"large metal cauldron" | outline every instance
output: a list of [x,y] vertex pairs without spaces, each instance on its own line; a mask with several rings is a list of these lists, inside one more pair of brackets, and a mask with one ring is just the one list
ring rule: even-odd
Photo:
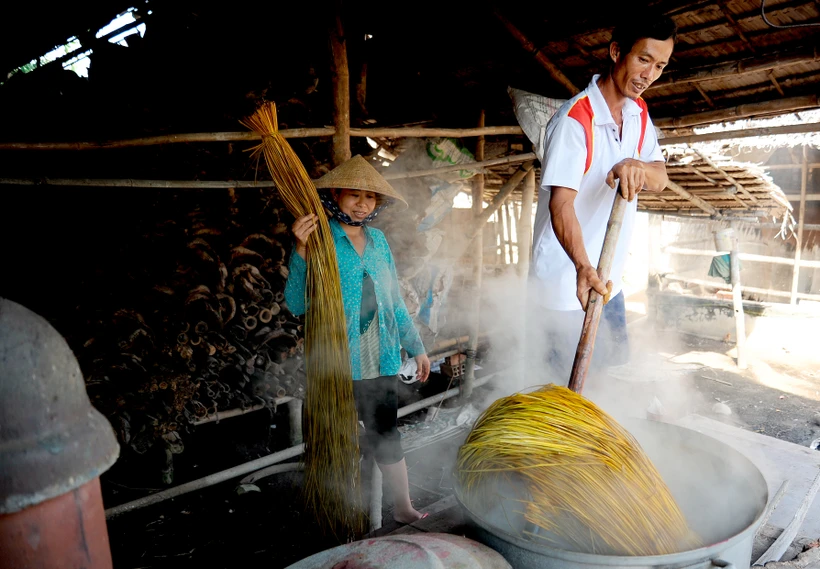
[[[515,569],[586,569],[614,567],[636,569],[706,569],[717,567],[749,568],[754,536],[768,500],[767,485],[761,473],[745,456],[715,439],[691,430],[664,423],[639,420],[627,420],[621,422],[638,440],[663,477],[687,518],[690,527],[700,535],[706,547],[668,555],[635,557],[603,555],[552,547],[521,537],[526,524],[522,516],[514,513],[522,508],[513,500],[503,500],[483,512],[456,487],[456,497],[475,529],[475,538],[501,553]],[[504,497],[514,490],[497,489]]]

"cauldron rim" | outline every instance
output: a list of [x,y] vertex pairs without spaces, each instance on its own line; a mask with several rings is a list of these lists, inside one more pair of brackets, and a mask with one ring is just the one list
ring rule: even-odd
[[669,554],[645,556],[635,556],[599,554],[573,551],[527,541],[485,521],[468,507],[462,499],[460,484],[457,475],[453,476],[453,488],[455,499],[471,521],[485,531],[501,540],[536,554],[562,560],[585,564],[611,566],[633,566],[637,565],[656,566],[676,566],[682,563],[692,563],[702,560],[715,559],[724,551],[748,539],[750,532],[756,531],[764,516],[769,497],[768,487],[762,474],[755,464],[744,455],[729,445],[710,436],[695,430],[668,423],[635,418],[618,421],[627,428],[631,425],[655,425],[686,432],[687,436],[704,438],[712,442],[722,445],[735,455],[736,459],[746,463],[759,478],[764,490],[763,506],[749,525],[728,538],[702,547]]

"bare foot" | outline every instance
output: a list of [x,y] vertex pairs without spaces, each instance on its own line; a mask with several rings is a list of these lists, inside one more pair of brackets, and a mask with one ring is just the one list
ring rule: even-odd
[[394,520],[399,523],[408,524],[419,520],[427,516],[427,513],[423,514],[412,508],[408,511],[404,512],[400,512],[396,511],[394,514]]

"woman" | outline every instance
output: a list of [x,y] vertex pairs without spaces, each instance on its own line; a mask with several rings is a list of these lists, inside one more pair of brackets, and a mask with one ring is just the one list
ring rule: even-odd
[[[394,505],[394,519],[401,523],[410,523],[427,516],[414,509],[410,500],[407,470],[397,426],[398,397],[397,392],[402,347],[416,360],[418,381],[425,382],[429,376],[430,363],[419,335],[412,322],[400,291],[393,257],[383,232],[367,226],[385,206],[395,202],[407,207],[406,202],[366,160],[356,155],[315,182],[324,206],[332,216],[330,225],[336,248],[346,320],[355,399],[360,420],[364,423],[366,439],[392,493]],[[292,227],[296,243],[290,262],[290,271],[284,296],[291,312],[296,315],[305,313],[306,250],[308,237],[317,228],[318,216],[310,214],[296,220]]]

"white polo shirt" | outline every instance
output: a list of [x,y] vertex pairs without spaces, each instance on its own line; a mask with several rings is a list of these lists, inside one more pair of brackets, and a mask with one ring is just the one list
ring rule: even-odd
[[[664,161],[656,133],[642,100],[638,102],[628,99],[624,107],[622,137],[597,84],[600,75],[595,75],[587,88],[564,104],[547,123],[542,164],[542,172],[533,237],[533,254],[530,272],[532,300],[544,307],[554,310],[578,310],[582,308],[576,296],[576,269],[554,234],[549,208],[551,186],[563,186],[577,191],[574,208],[582,230],[585,247],[592,266],[597,267],[615,192],[604,181],[614,165],[626,158],[640,159],[645,162]],[[622,275],[629,248],[638,201],[634,199],[627,208],[610,275],[613,285],[613,297],[622,290]]]

